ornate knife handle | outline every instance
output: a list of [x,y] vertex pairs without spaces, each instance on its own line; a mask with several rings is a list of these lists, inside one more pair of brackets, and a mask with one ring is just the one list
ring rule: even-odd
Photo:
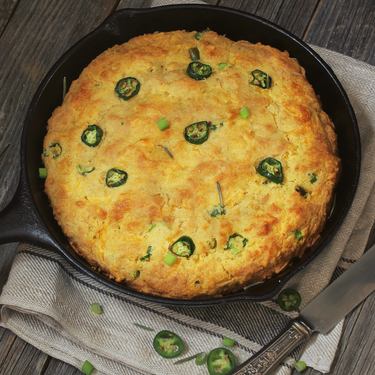
[[309,327],[300,321],[294,320],[288,327],[288,328],[253,356],[229,373],[228,375],[269,375],[285,357],[295,348],[300,344],[306,341],[310,338],[312,331]]

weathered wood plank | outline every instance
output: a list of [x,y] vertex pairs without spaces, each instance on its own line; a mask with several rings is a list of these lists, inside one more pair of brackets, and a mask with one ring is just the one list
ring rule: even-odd
[[7,25],[11,17],[11,16],[15,9],[17,5],[18,0],[3,0],[0,4],[0,37]]
[[[0,82],[2,89],[0,93],[0,151],[7,143],[11,144],[7,151],[0,159],[0,174],[1,178],[0,193],[0,210],[8,203],[13,195],[18,181],[20,163],[19,158],[20,136],[24,119],[33,95],[44,76],[56,60],[72,45],[99,25],[117,6],[119,0],[102,0],[94,2],[87,2],[71,0],[61,0],[30,2],[21,0],[16,7],[7,13],[3,13],[4,18],[3,23],[6,27],[2,34],[0,42],[2,47],[2,52],[0,56],[2,71]],[[43,367],[48,356],[23,341],[7,330],[1,329],[0,346],[1,374],[25,374],[27,370],[29,374],[40,374],[44,371]],[[10,268],[14,250],[17,244],[0,245],[0,277],[1,286],[5,281]],[[21,57],[27,55],[27,60]],[[9,22],[5,18],[10,17]]]
[[25,342],[8,330],[1,328],[1,340],[2,344],[0,348],[0,375],[6,375],[10,374],[15,375],[23,375],[28,374],[37,375],[41,374],[44,364],[48,359],[48,355],[39,351],[39,350]]
[[245,11],[266,19],[284,28],[302,39],[310,20],[314,12],[319,0],[259,0],[248,1],[227,0],[221,0],[219,5],[233,8]]
[[82,375],[82,372],[78,369],[70,365],[54,358],[51,358],[51,359],[48,366],[43,374],[44,375],[56,375],[60,374],[69,375]]
[[375,53],[374,49],[375,39],[375,2],[371,0],[354,1],[348,0],[339,0],[335,1],[321,0],[311,24],[305,35],[305,40],[310,43],[336,51],[375,65]]

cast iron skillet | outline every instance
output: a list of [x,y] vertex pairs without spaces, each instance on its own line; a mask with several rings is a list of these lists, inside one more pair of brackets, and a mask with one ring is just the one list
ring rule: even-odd
[[[41,83],[30,105],[24,125],[21,146],[21,173],[18,188],[11,202],[0,214],[0,243],[15,242],[24,242],[38,245],[61,253],[73,266],[104,284],[127,295],[166,305],[183,306],[207,306],[243,300],[260,301],[269,299],[276,295],[290,278],[312,261],[327,245],[338,231],[353,201],[359,177],[360,167],[360,137],[354,112],[343,88],[328,65],[311,49],[295,36],[270,22],[250,14],[227,8],[204,5],[178,5],[147,9],[125,9],[112,14],[99,27],[76,44],[59,59]],[[321,98],[324,110],[329,114],[336,126],[343,169],[341,180],[337,189],[337,196],[335,209],[318,240],[301,259],[295,261],[279,275],[260,285],[243,292],[219,298],[207,298],[199,300],[179,300],[147,295],[130,289],[123,284],[114,282],[92,269],[86,261],[79,257],[71,247],[54,218],[44,191],[44,181],[38,177],[38,168],[43,166],[41,159],[43,139],[46,133],[46,124],[54,109],[61,104],[62,96],[63,76],[67,79],[68,86],[95,57],[105,50],[116,44],[121,44],[136,36],[157,31],[190,30],[204,31],[207,27],[234,40],[247,40],[253,43],[260,42],[289,52],[290,56],[297,59],[306,70],[307,78]]]

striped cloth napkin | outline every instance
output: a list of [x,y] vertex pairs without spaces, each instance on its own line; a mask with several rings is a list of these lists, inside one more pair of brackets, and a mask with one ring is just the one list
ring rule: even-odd
[[[275,300],[259,303],[240,302],[204,308],[166,307],[128,297],[101,284],[76,270],[59,254],[23,243],[19,248],[7,282],[0,297],[0,325],[10,330],[42,351],[80,369],[86,359],[95,366],[95,374],[156,374],[160,375],[189,373],[207,375],[206,366],[196,366],[193,361],[174,366],[173,361],[161,358],[153,349],[152,344],[155,333],[167,329],[176,333],[185,340],[185,349],[179,359],[204,351],[208,352],[220,346],[224,337],[235,339],[237,343],[232,350],[239,363],[243,362],[278,334],[298,312],[286,313],[279,308]],[[312,46],[332,68],[345,88],[357,115],[361,135],[363,159],[362,170],[356,197],[348,215],[339,232],[324,252],[289,282],[286,286],[299,291],[303,297],[302,308],[327,286],[332,278],[339,275],[361,256],[366,246],[375,218],[375,166],[373,162],[375,154],[375,67],[327,50]],[[310,366],[321,372],[328,372],[336,351],[342,328],[342,321],[327,335],[315,334],[310,341],[293,352],[274,372],[278,375],[291,374],[295,360],[303,360]],[[97,301],[102,306],[103,312],[97,316],[91,311],[90,304]],[[138,328],[134,323],[153,328],[154,332]],[[154,1],[154,6],[175,3],[166,1]],[[366,85],[357,85],[358,75],[364,78]]]

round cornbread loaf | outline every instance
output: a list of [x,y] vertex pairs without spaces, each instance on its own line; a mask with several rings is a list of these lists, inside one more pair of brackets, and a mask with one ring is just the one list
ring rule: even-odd
[[[301,256],[317,239],[324,226],[331,204],[340,169],[334,126],[305,77],[305,70],[287,54],[269,46],[241,41],[235,42],[208,30],[203,33],[180,31],[139,36],[122,45],[116,45],[96,58],[72,84],[61,106],[56,109],[49,121],[42,156],[48,175],[45,186],[55,217],[74,249],[94,267],[115,280],[141,292],[173,298],[199,298],[224,295],[238,291],[250,284],[267,279],[282,270],[293,258]],[[205,79],[192,79],[187,70],[192,61],[191,48],[196,55],[199,51],[199,62],[210,67],[213,73]],[[185,127],[203,121],[208,139],[200,144],[190,143],[185,136]],[[163,260],[180,246],[173,246],[184,235],[194,242],[194,251],[180,252],[172,266]],[[115,91],[118,81],[131,77],[129,92],[136,93],[123,99]],[[271,178],[260,173],[259,166],[266,158]],[[169,127],[161,131],[157,122],[165,117]],[[111,180],[107,182],[108,170],[118,170]],[[282,171],[283,180],[272,181],[272,176],[280,177]],[[263,82],[256,74],[261,71]]]

